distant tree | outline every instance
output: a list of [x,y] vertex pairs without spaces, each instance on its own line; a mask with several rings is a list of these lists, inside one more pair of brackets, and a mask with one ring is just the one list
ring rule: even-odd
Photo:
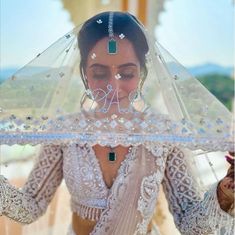
[[226,75],[214,74],[210,74],[206,75],[198,77],[198,80],[214,95],[231,111],[234,94],[234,79]]

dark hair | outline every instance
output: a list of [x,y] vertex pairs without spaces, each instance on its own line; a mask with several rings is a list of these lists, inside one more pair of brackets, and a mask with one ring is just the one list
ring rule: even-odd
[[[137,19],[137,18],[129,13],[123,12],[113,12],[113,29],[114,35],[124,34],[126,39],[128,39],[132,44],[137,57],[140,63],[141,68],[143,73],[143,80],[147,77],[146,58],[145,56],[149,49],[147,41],[140,22]],[[99,40],[103,38],[108,37],[108,24],[110,12],[104,12],[94,16],[85,22],[82,27],[78,34],[78,46],[80,50],[81,61],[80,64],[80,71],[82,76],[84,75],[84,71],[86,66],[88,55],[91,50]],[[96,22],[101,19],[102,23],[100,25]],[[85,85],[86,87],[86,81],[84,81]]]

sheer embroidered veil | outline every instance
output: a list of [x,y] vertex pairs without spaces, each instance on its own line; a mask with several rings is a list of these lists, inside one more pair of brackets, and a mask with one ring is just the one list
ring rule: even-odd
[[0,144],[4,145],[25,144],[37,145],[46,143],[65,144],[77,142],[92,145],[96,144],[113,146],[120,145],[153,145],[164,144],[177,146],[190,152],[188,158],[190,167],[196,152],[227,151],[233,149],[232,115],[216,98],[153,38],[139,21],[129,13],[107,12],[95,16],[66,34],[0,85]]
[[[129,144],[133,145],[146,142],[167,142],[192,149],[217,150],[232,150],[232,117],[228,110],[192,76],[158,43],[153,41],[146,30],[135,17],[129,14],[112,13],[108,14],[100,14],[89,20],[84,24],[75,28],[57,41],[11,77],[0,85],[0,124],[1,144],[22,144],[26,143],[35,144],[47,142],[65,142],[76,141],[105,144]],[[123,54],[122,47],[129,46],[128,42],[132,44],[132,52],[135,58],[129,59],[130,52]],[[117,57],[122,57],[123,64],[115,64]],[[99,61],[103,56],[106,60],[107,66]],[[129,23],[124,25],[125,17],[129,18]],[[103,37],[103,43],[98,44],[99,39]]]

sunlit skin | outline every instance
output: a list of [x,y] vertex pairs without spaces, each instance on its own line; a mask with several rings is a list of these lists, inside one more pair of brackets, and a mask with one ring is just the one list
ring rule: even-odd
[[[90,52],[87,61],[87,66],[85,70],[85,74],[87,79],[89,88],[93,91],[101,89],[107,92],[107,85],[110,84],[114,90],[108,95],[106,101],[112,103],[108,111],[105,115],[111,115],[114,113],[118,113],[118,109],[117,102],[119,102],[122,107],[126,107],[130,104],[129,95],[132,91],[137,90],[140,79],[140,64],[132,45],[127,39],[122,39],[116,38],[118,49],[117,54],[111,55],[108,53],[107,48],[108,38],[103,38],[98,42]],[[96,157],[98,160],[103,175],[103,179],[107,187],[111,188],[116,176],[121,163],[125,158],[128,152],[128,148],[119,145],[114,149],[117,156],[116,162],[111,164],[106,157],[110,151],[110,147],[104,147],[97,144],[93,147]],[[73,213],[72,224],[73,224],[73,228],[77,235],[88,235],[93,229],[96,223],[87,219],[83,219],[75,213]],[[102,106],[104,101],[98,101],[98,106]],[[120,79],[114,78],[118,73],[121,77]],[[96,116],[103,115],[99,111]],[[96,58],[92,58],[93,54],[95,54]]]
[[[124,39],[115,38],[117,42],[118,50],[116,54],[109,54],[107,50],[108,38],[103,38],[98,42],[90,52],[88,56],[86,70],[85,68],[85,73],[88,83],[90,90],[96,95],[96,100],[98,103],[98,108],[104,107],[104,101],[109,108],[107,111],[106,115],[115,113],[119,113],[118,110],[118,105],[122,107],[127,107],[130,103],[129,97],[130,93],[138,89],[138,85],[140,81],[140,64],[132,45],[131,42],[124,38]],[[105,93],[109,93],[105,99],[101,99]],[[106,86],[111,85],[112,91],[110,92]],[[97,89],[103,92],[97,94]],[[95,58],[91,57],[95,54]],[[100,112],[98,115],[102,115]]]

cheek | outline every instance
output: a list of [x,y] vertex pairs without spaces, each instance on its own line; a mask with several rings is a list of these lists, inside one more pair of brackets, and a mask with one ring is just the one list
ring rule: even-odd
[[128,93],[133,92],[131,91],[137,90],[140,79],[132,79],[132,80],[125,82],[123,82],[121,87],[122,89],[123,90]]
[[87,79],[89,88],[92,90],[101,89],[105,89],[107,86],[107,81],[99,80],[95,80],[91,78],[88,77]]
[[89,76],[87,79],[88,85],[88,87],[92,90],[94,90],[96,87],[97,86],[96,81],[92,80],[94,79],[89,79]]

